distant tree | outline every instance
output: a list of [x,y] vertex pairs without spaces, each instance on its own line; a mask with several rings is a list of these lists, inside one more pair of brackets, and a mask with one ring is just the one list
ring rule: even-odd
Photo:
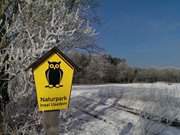
[[71,59],[77,64],[80,69],[80,71],[75,74],[74,78],[74,82],[77,83],[84,83],[89,81],[85,81],[85,77],[87,73],[86,73],[87,71],[86,70],[90,63],[91,59],[91,54],[85,53],[74,51],[69,51],[68,53],[68,57],[69,55]]
[[128,79],[127,72],[128,72],[128,68],[129,68],[127,64],[128,63],[122,62],[118,64],[117,67],[117,71],[118,71],[117,75],[117,79],[119,83],[127,83]]

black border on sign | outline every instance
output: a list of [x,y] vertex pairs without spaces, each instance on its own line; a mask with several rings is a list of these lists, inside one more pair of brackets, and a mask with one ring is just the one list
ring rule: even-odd
[[[25,69],[25,71],[27,71],[32,68],[32,70],[34,70],[42,63],[48,58],[55,53],[56,54],[64,60],[66,64],[68,64],[73,70],[73,75],[72,77],[74,76],[74,72],[76,71],[80,71],[80,68],[68,57],[61,51],[56,47],[53,48],[47,52],[41,57]],[[67,110],[69,108],[71,99],[72,87],[73,77],[71,81],[71,84],[70,89],[69,102],[67,108],[58,110],[59,109],[51,110],[42,110],[38,112],[54,111]]]
[[25,71],[27,71],[31,68],[34,70],[35,69],[49,57],[53,54],[55,53],[59,55],[65,62],[66,60],[66,62],[70,67],[75,69],[76,71],[80,71],[80,68],[68,57],[61,51],[56,47],[54,47],[46,53],[36,61],[30,65],[30,66],[25,69]]

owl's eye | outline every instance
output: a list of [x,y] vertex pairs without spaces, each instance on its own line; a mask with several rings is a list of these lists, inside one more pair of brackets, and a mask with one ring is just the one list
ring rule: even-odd
[[50,68],[54,68],[54,65],[52,64],[50,64]]
[[55,68],[59,68],[59,65],[57,64],[56,63]]

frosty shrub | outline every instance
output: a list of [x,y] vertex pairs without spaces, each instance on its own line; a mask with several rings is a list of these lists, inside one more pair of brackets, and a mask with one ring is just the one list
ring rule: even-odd
[[34,84],[32,75],[31,71],[24,71],[30,64],[36,60],[52,47],[57,46],[65,52],[69,51],[73,49],[84,49],[90,51],[96,48],[95,40],[96,34],[95,30],[91,27],[91,23],[88,19],[88,11],[90,7],[87,3],[83,2],[83,3],[79,0],[51,0],[53,1],[45,0],[21,0],[18,4],[18,14],[14,18],[11,26],[7,26],[6,38],[8,36],[8,43],[0,52],[0,70],[4,72],[5,76],[1,76],[1,80],[8,80],[8,91],[10,99],[10,103],[6,107],[5,114],[3,115],[5,119],[4,125],[7,133],[8,132],[13,135],[15,130],[18,134],[22,133],[25,134],[29,128],[29,130],[32,130],[27,132],[36,132],[34,131],[39,129],[31,129],[32,125],[37,124],[39,119],[33,115],[37,112],[36,107],[34,89]]
[[[180,108],[179,103],[180,105],[180,101],[178,98],[179,93],[178,89],[174,87],[174,89],[167,89],[169,88],[163,89],[158,89],[160,90],[154,89],[152,87],[152,89],[148,91],[149,96],[146,95],[146,101],[150,102],[149,105],[144,107],[142,113],[143,118],[140,119],[141,127],[140,125],[141,134],[144,135],[150,135],[163,133],[166,129],[168,125],[171,125],[171,123],[178,119],[179,121],[179,117],[178,116],[180,112]],[[162,121],[166,123],[167,124],[162,124]],[[149,118],[152,120],[148,120]],[[148,119],[146,119],[147,117]],[[152,115],[149,115],[150,114]]]

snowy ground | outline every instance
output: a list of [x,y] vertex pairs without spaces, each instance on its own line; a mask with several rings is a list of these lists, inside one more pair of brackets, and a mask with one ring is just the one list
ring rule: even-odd
[[73,86],[72,97],[70,108],[67,112],[61,114],[61,121],[60,130],[61,134],[68,135],[180,135],[180,128],[169,126],[159,123],[144,119],[138,116],[128,112],[115,107],[119,104],[133,108],[139,110],[143,112],[149,112],[157,116],[169,118],[167,119],[171,120],[180,119],[180,99],[179,101],[180,93],[180,84],[173,84],[157,83],[152,84],[117,84],[95,85],[87,85]]

